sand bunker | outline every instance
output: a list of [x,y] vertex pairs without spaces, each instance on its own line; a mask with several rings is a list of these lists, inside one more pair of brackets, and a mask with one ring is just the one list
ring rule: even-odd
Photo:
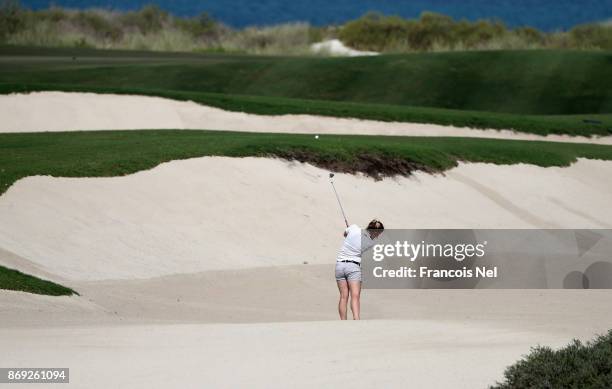
[[[286,388],[288,382],[292,388],[335,388],[348,386],[352,388],[397,388],[406,386],[422,388],[485,388],[501,376],[508,354],[518,358],[530,345],[542,339],[542,334],[524,331],[520,332],[476,324],[423,321],[366,321],[354,322],[270,323],[241,325],[231,324],[100,327],[61,329],[3,329],[3,350],[11,350],[10,357],[4,351],[0,356],[0,363],[6,366],[32,364],[39,366],[70,366],[70,387],[89,388],[213,387],[218,388]],[[549,334],[544,336],[549,343],[560,344],[560,337]],[[360,363],[349,361],[357,355]]]
[[[72,387],[268,387],[335,387],[347,385],[355,388],[412,386],[419,387],[486,387],[502,377],[502,371],[537,343],[558,347],[576,337],[584,339],[605,330],[612,319],[609,291],[527,290],[366,290],[363,296],[363,322],[335,322],[336,287],[333,278],[334,259],[344,225],[324,170],[305,164],[274,159],[205,157],[172,162],[128,176],[107,178],[57,178],[37,176],[18,180],[0,199],[0,264],[62,283],[79,291],[81,297],[52,297],[0,290],[0,366],[70,366]],[[462,164],[442,175],[417,174],[378,181],[359,175],[338,174],[335,181],[351,221],[362,224],[376,216],[394,228],[611,228],[612,161],[580,160],[568,168],[543,168],[525,165]],[[196,128],[249,131],[499,137],[517,139],[543,139],[533,135],[403,123],[388,123],[298,115],[270,117],[229,112],[186,102],[147,97],[48,92],[0,97],[0,132],[151,128]],[[553,140],[585,141],[579,138],[548,137]],[[612,143],[608,137],[591,142]]]
[[[261,158],[241,158],[206,157],[167,163],[129,176],[109,178],[67,178],[31,177],[18,181],[0,199],[0,247],[35,263],[43,270],[71,280],[91,280],[147,278],[171,274],[309,263],[319,264],[330,263],[342,238],[343,223],[327,178],[327,172],[309,165]],[[339,174],[336,181],[350,220],[362,224],[374,217],[384,220],[387,226],[397,228],[612,228],[612,208],[608,207],[612,184],[612,162],[581,160],[569,168],[543,168],[525,165],[499,166],[484,164],[464,164],[441,175],[418,174],[378,182],[362,176]]]
[[[584,339],[606,330],[612,316],[609,309],[610,291],[523,290],[367,290],[363,296],[363,322],[336,322],[336,288],[333,278],[333,259],[342,237],[342,221],[324,170],[309,165],[269,159],[206,157],[172,162],[130,176],[107,178],[74,178],[28,177],[17,182],[0,199],[0,263],[51,279],[76,289],[82,296],[52,297],[0,290],[1,366],[65,366],[71,368],[71,385],[78,388],[179,386],[250,387],[310,387],[314,386],[399,387],[408,382],[420,387],[486,387],[502,377],[503,370],[537,343],[558,347],[577,337]],[[543,168],[525,165],[505,166],[466,163],[441,175],[422,174],[376,182],[363,176],[338,174],[335,181],[351,220],[362,224],[375,215],[395,228],[458,227],[522,228],[543,227],[612,227],[612,209],[608,206],[612,185],[612,162],[581,160],[567,168]],[[359,364],[345,363],[359,354]]]
[[28,94],[0,95],[0,132],[29,132],[52,131],[155,129],[200,129],[284,133],[390,135],[415,136],[446,136],[555,141],[589,143],[612,144],[612,137],[587,138],[557,135],[541,136],[504,130],[485,130],[428,124],[389,122],[304,115],[267,116],[227,111],[190,102],[184,102],[155,97],[123,95],[110,95],[87,93],[39,92]]

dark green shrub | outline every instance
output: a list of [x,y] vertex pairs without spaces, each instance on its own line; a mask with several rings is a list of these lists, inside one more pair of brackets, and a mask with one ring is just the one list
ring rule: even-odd
[[324,40],[324,35],[322,29],[317,27],[311,26],[309,28],[308,35],[308,39],[309,43],[315,43],[320,42]]
[[217,38],[221,31],[221,25],[206,12],[204,12],[193,18],[182,19],[178,18],[174,19],[174,23],[178,29],[182,30],[197,38]]
[[[508,35],[509,31],[504,24],[498,21],[491,21],[483,20],[471,22],[465,20],[457,21],[446,15],[428,12],[424,12],[418,20],[409,20],[394,16],[387,16],[377,13],[368,13],[361,18],[347,23],[341,28],[339,36],[342,41],[349,46],[358,49],[380,51],[427,51],[434,50],[436,46],[450,48],[479,48],[485,46],[490,42]],[[521,33],[533,40],[533,36],[537,30]]]
[[612,50],[612,25],[594,24],[580,25],[568,31],[545,33],[530,27],[509,29],[499,21],[483,20],[475,21],[459,20],[437,13],[425,12],[417,19],[409,19],[372,12],[341,26],[312,27],[304,23],[293,23],[264,27],[251,27],[235,30],[222,24],[205,12],[193,18],[184,18],[172,16],[155,5],[148,5],[136,11],[124,12],[96,9],[82,11],[70,10],[52,6],[47,9],[34,11],[21,8],[18,0],[0,0],[0,42],[21,45],[39,45],[48,46],[75,45],[102,48],[189,51],[222,50],[263,54],[304,54],[309,52],[309,45],[336,37],[349,47],[367,51],[390,52],[535,49],[597,49]]
[[525,42],[528,44],[544,44],[544,34],[538,30],[534,28],[530,27],[520,27],[513,32],[518,36]]
[[531,353],[515,364],[507,368],[504,374],[504,381],[491,387],[491,389],[549,389],[574,388],[587,389],[612,388],[612,329],[607,334],[585,344],[575,340],[567,346],[555,351],[548,347],[536,347],[532,349]]
[[25,25],[25,14],[18,0],[0,0],[0,39],[1,39],[22,29]]
[[120,27],[114,24],[108,19],[99,14],[94,11],[81,11],[74,14],[72,21],[75,26],[81,30],[89,31],[96,36],[104,39],[108,39],[112,41],[118,41],[122,36],[122,31]]
[[410,47],[414,50],[430,50],[436,42],[443,44],[451,44],[453,40],[453,28],[455,23],[451,17],[444,15],[428,12],[424,12],[418,21],[409,23],[408,40]]
[[169,14],[156,5],[148,5],[135,12],[128,12],[120,16],[120,23],[124,26],[138,29],[142,34],[146,34],[160,31],[169,20]]
[[74,41],[73,46],[77,48],[93,48],[94,46],[93,44],[89,43],[85,37],[80,37]]
[[498,21],[497,22],[493,22],[482,20],[475,23],[475,28],[473,32],[473,36],[471,38],[474,46],[481,45],[485,44],[496,38],[499,38],[503,36],[507,33],[507,30],[503,23]]
[[575,27],[569,31],[571,43],[575,48],[596,48],[608,50],[612,48],[612,26],[599,24],[586,24],[584,25],[580,25]]
[[371,12],[359,19],[346,23],[341,29],[339,33],[339,38],[346,44],[351,47],[362,50],[384,51],[398,45],[398,43],[406,41],[409,34],[409,22],[399,17],[393,16],[385,16],[379,13]]
[[68,20],[72,17],[69,12],[62,8],[53,6],[48,9],[36,11],[37,12],[32,13],[32,17],[33,21],[38,20],[44,20],[56,23]]

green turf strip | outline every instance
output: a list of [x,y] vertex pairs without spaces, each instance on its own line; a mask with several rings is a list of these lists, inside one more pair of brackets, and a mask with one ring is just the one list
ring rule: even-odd
[[37,294],[57,296],[79,294],[71,289],[46,280],[41,279],[0,265],[0,289],[20,291]]
[[408,54],[358,58],[275,57],[218,54],[152,53],[143,52],[9,47],[0,47],[0,93],[43,90],[87,91],[109,93],[129,93],[167,97],[182,100],[190,100],[230,110],[271,115],[301,113],[391,121],[430,123],[480,128],[511,129],[539,134],[612,135],[612,52],[566,51],[512,51]]
[[427,123],[463,127],[493,129],[510,129],[516,131],[541,135],[562,134],[573,136],[612,136],[612,114],[554,115],[521,115],[502,113],[453,110],[436,108],[395,106],[390,105],[310,100],[255,96],[229,95],[206,93],[147,89],[92,87],[87,87],[52,84],[0,84],[0,94],[21,92],[50,91],[85,92],[141,95],[163,97],[178,100],[191,101],[227,110],[264,115],[305,114],[339,117],[346,117],[391,122]]
[[[501,164],[527,163],[542,166],[567,166],[579,158],[612,160],[612,146],[587,144],[468,138],[371,136],[322,135],[317,141],[312,135],[252,133],[190,130],[138,130],[134,131],[114,131],[0,134],[0,193],[4,192],[18,179],[33,175],[45,175],[75,177],[124,175],[151,168],[165,161],[205,156],[224,156],[235,157],[258,156],[277,156],[309,161],[325,168],[336,166],[338,170],[349,171],[360,156],[375,156],[383,161],[395,159],[407,161],[429,171],[442,171],[457,165],[457,161],[482,162]],[[384,163],[376,165],[375,169],[385,169]]]

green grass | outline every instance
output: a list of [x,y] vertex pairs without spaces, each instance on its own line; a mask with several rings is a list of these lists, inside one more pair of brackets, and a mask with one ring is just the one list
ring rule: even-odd
[[[204,156],[219,156],[242,157],[250,156],[271,157],[275,156],[304,161],[336,171],[362,171],[374,176],[378,174],[407,174],[412,169],[440,172],[455,166],[458,161],[485,162],[500,164],[526,163],[542,166],[566,166],[580,158],[612,160],[612,146],[586,144],[463,138],[398,137],[386,136],[323,136],[317,140],[309,135],[177,130],[136,130],[132,131],[113,131],[0,134],[0,194],[4,193],[18,179],[34,175],[45,175],[69,177],[94,177],[123,175],[154,167],[162,162]],[[62,286],[0,266],[0,288],[52,295],[69,295],[76,292]]]
[[79,294],[71,289],[46,280],[41,279],[0,265],[0,289],[20,291],[37,294],[57,296]]
[[[421,169],[429,171],[443,171],[456,165],[457,161],[486,162],[498,164],[526,163],[541,166],[567,166],[580,157],[595,159],[612,160],[612,146],[581,144],[466,138],[397,137],[385,136],[323,136],[318,140],[308,135],[284,134],[264,134],[210,131],[168,130],[143,130],[139,131],[115,131],[0,134],[0,193],[4,192],[18,179],[33,175],[46,175],[72,177],[124,175],[151,168],[165,161],[204,156],[224,156],[235,157],[258,156],[278,156],[311,162],[322,167],[342,171],[352,171],[366,169],[357,163],[362,156],[373,156],[383,161],[406,161]],[[393,174],[383,164],[366,166],[373,173]]]
[[[53,50],[19,49],[20,57],[16,59],[14,48],[0,48],[0,56],[13,56],[12,60],[0,61],[0,82],[8,83],[72,85],[76,86],[168,90],[353,102],[538,115],[612,113],[612,78],[610,74],[612,52],[542,51],[512,51],[425,53],[352,58],[268,57],[213,54],[173,56],[153,54],[138,56],[128,52],[87,50],[82,54],[77,50],[60,50],[56,56]],[[66,57],[67,52],[79,58],[75,61]],[[26,53],[39,58],[29,61]]]
[[278,97],[227,95],[222,94],[149,89],[127,88],[89,87],[53,84],[0,84],[0,93],[48,91],[86,92],[125,94],[165,97],[176,100],[191,101],[232,111],[245,112],[263,115],[308,114],[335,117],[345,117],[392,122],[430,123],[460,127],[492,129],[512,129],[516,131],[541,135],[556,134],[564,134],[572,136],[604,136],[612,134],[612,114],[576,115],[520,115],[501,113],[454,110],[422,107],[410,107],[391,105],[314,100],[294,99]]
[[530,51],[469,52],[461,53],[427,53],[357,58],[272,57],[226,54],[155,53],[113,50],[33,48],[2,46],[0,50],[0,93],[46,90],[81,91],[151,95],[194,101],[230,110],[271,115],[300,113],[390,121],[430,123],[480,128],[508,129],[539,134],[612,135],[612,52]]
[[[426,53],[353,58],[271,57],[220,54],[150,53],[114,50],[45,49],[3,46],[0,50],[0,83],[25,86],[40,84],[91,88],[130,89],[208,93],[228,95],[276,97],[310,100],[361,103],[402,107],[422,107],[530,115],[612,114],[612,51],[505,51],[483,52]],[[283,113],[280,107],[276,113]]]

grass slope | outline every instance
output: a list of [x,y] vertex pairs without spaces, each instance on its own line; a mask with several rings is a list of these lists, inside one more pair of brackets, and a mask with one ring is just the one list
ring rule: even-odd
[[71,289],[52,282],[35,277],[15,270],[0,266],[0,289],[20,291],[37,294],[57,296],[79,294]]
[[606,136],[612,134],[612,114],[574,115],[521,115],[502,113],[453,110],[438,108],[416,107],[376,104],[297,99],[278,97],[231,95],[212,93],[134,88],[119,88],[80,86],[57,84],[26,84],[0,83],[0,94],[17,93],[25,93],[39,91],[87,92],[156,96],[185,101],[190,101],[227,110],[265,115],[306,114],[336,117],[344,117],[391,122],[430,123],[460,127],[492,129],[508,129],[541,135],[562,134],[573,136]]
[[264,114],[304,113],[389,121],[418,122],[481,128],[509,129],[540,134],[557,133],[576,135],[608,135],[612,133],[612,101],[611,52],[501,51],[495,52],[429,53],[352,58],[274,57],[218,54],[158,53],[111,50],[31,48],[3,46],[0,50],[0,93],[47,90],[82,91],[154,95],[198,102],[226,109]]
[[[548,114],[612,113],[611,52],[563,51],[506,51],[427,53],[350,58],[276,57],[222,55],[217,54],[172,56],[152,54],[148,56],[119,51],[87,51],[82,54],[78,51],[62,50],[58,56],[51,50],[31,50],[30,55],[39,57],[34,61],[21,60],[1,61],[0,82],[54,83],[86,86],[125,87],[206,92],[240,95],[251,95],[446,108],[451,109],[530,114]],[[0,50],[0,56],[15,55],[9,47]],[[78,60],[61,61],[68,52]],[[17,51],[23,56],[28,50]]]
[[567,166],[579,157],[597,159],[612,160],[612,146],[597,145],[470,138],[447,138],[368,136],[323,136],[317,140],[308,135],[284,134],[262,134],[212,131],[158,130],[118,131],[0,134],[0,193],[4,192],[18,179],[33,175],[46,175],[72,177],[124,175],[151,168],[165,161],[204,156],[226,156],[235,157],[256,156],[279,157],[308,162],[327,169],[344,172],[362,171],[374,177],[397,174],[406,175],[416,169],[434,172],[446,170],[456,165],[458,161],[485,162],[500,164],[526,163],[542,166]]

